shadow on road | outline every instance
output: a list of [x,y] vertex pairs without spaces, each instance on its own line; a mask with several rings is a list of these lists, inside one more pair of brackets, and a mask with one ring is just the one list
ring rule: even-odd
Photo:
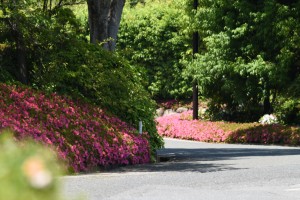
[[221,164],[209,164],[197,162],[193,162],[187,161],[183,162],[173,161],[169,161],[167,162],[163,162],[151,164],[138,165],[132,166],[121,167],[113,170],[108,173],[114,173],[114,172],[118,173],[123,172],[123,173],[130,172],[198,172],[203,173],[220,171],[231,170],[237,170],[237,168],[231,167],[229,165]]
[[259,156],[277,156],[296,155],[300,155],[300,149],[285,149],[271,148],[269,147],[265,149],[261,148],[201,148],[197,149],[175,148],[171,148],[163,149],[158,151],[158,154],[165,155],[175,155],[175,159],[179,161],[182,160],[194,160],[198,161],[203,160],[225,160],[232,159],[240,157]]
[[165,158],[165,162],[157,162],[159,163],[141,165],[121,167],[114,169],[109,173],[120,172],[165,172],[169,171],[180,172],[198,172],[203,173],[220,171],[231,170],[235,170],[242,169],[236,167],[228,162],[216,162],[219,161],[234,160],[242,158],[253,157],[275,156],[279,156],[300,155],[300,149],[296,149],[274,148],[269,147],[265,149],[263,148],[195,148],[191,149],[183,148],[169,148],[163,149],[158,151],[158,155],[162,158]]

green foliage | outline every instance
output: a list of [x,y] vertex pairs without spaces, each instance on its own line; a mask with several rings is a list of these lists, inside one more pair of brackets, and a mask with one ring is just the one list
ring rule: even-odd
[[58,181],[56,177],[61,174],[62,169],[58,164],[57,157],[48,149],[31,141],[23,141],[20,143],[16,143],[11,136],[12,134],[5,132],[0,132],[0,152],[1,150],[0,159],[0,199],[19,200],[25,200],[29,199],[34,200],[38,200],[42,199],[47,200],[60,199],[58,196]]
[[145,0],[129,0],[128,3],[130,6],[131,7],[133,7],[140,3],[144,4],[145,2]]
[[78,5],[72,5],[67,8],[69,8],[71,9],[76,17],[76,18],[79,22],[81,28],[80,28],[82,31],[80,33],[82,37],[87,39],[87,41],[91,40],[88,38],[90,37],[89,30],[88,15],[88,11],[87,4],[80,4]]
[[300,125],[300,100],[298,99],[281,98],[275,108],[276,113],[278,117],[283,123],[288,124]]
[[14,79],[8,71],[1,66],[0,67],[0,82],[4,82],[7,83],[16,81]]
[[184,14],[183,10],[178,6],[177,2],[172,0],[156,1],[147,0],[144,4],[139,4],[134,7],[130,7],[128,3],[124,10],[118,38],[118,48],[126,57],[131,63],[141,69],[146,86],[154,98],[173,98],[190,96],[191,90],[189,80],[182,77],[182,72],[184,68],[180,61],[189,48],[189,35],[182,31],[183,24],[187,18]]
[[[5,2],[2,8],[4,14],[3,18],[5,19],[2,27],[1,28],[1,36],[0,43],[7,47],[3,51],[3,58],[2,56],[3,63],[2,67],[12,74],[14,77],[18,77],[18,68],[17,70],[18,62],[18,47],[20,44],[24,50],[26,59],[25,63],[30,74],[34,67],[43,68],[44,63],[47,63],[56,52],[72,41],[83,37],[84,29],[82,29],[80,24],[71,10],[71,9],[64,7],[55,7],[51,10],[45,10],[42,4],[37,1],[20,1],[17,3]],[[31,77],[29,77],[29,82],[32,82]]]
[[90,102],[98,105],[127,122],[131,124],[137,128],[140,120],[143,121],[144,130],[149,133],[152,150],[159,148],[163,145],[162,138],[157,134],[156,127],[154,120],[155,108],[155,104],[150,98],[149,94],[145,90],[141,83],[140,75],[135,69],[119,56],[113,53],[104,50],[99,46],[94,45],[83,42],[77,41],[77,43],[72,42],[72,45],[68,45],[63,49],[56,53],[49,63],[45,63],[44,69],[36,69],[34,74],[35,86],[51,92],[57,92],[62,94],[66,94],[74,98],[82,98]]
[[[189,63],[186,73],[199,81],[201,95],[210,100],[210,109],[212,117],[223,118],[231,120],[252,121],[256,121],[261,116],[263,112],[270,112],[276,101],[278,94],[285,93],[287,88],[299,77],[299,53],[300,47],[298,42],[300,38],[296,32],[300,31],[299,20],[299,3],[282,3],[274,0],[270,1],[245,1],[239,0],[229,3],[225,0],[208,1],[200,0],[198,12],[194,16],[197,20],[196,26],[205,45],[205,49],[200,53],[194,61]],[[272,105],[268,110],[268,103]]]

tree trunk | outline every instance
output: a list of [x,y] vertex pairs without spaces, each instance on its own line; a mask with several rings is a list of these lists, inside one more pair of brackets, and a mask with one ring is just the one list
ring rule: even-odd
[[272,106],[270,100],[270,91],[268,81],[270,80],[266,79],[266,82],[264,86],[264,102],[263,100],[264,111],[263,109],[264,114],[271,114],[272,110]]
[[[9,19],[8,22],[11,28],[13,38],[16,45],[17,61],[18,69],[17,74],[18,80],[24,84],[28,84],[28,71],[26,63],[26,49],[24,41],[24,37],[23,34],[18,25],[18,19],[16,18],[14,19]],[[17,5],[15,1],[14,0],[14,4]]]
[[198,120],[198,111],[199,107],[198,92],[198,85],[196,81],[194,81],[193,84],[193,120]]
[[125,0],[112,0],[111,8],[110,19],[108,29],[109,38],[110,37],[113,39],[109,41],[108,46],[109,50],[111,51],[115,50],[116,46],[117,35],[119,28],[122,13],[125,2]]
[[103,47],[108,50],[113,51],[116,46],[116,41],[122,13],[125,2],[125,0],[87,0],[88,6],[89,21],[90,31],[90,42],[95,44],[99,43],[103,43]]
[[[198,109],[199,104],[198,95],[198,85],[196,80],[194,80],[193,85],[193,119],[196,120],[198,119]],[[198,47],[199,45],[199,34],[196,30],[193,34],[193,58],[195,58],[195,53],[196,55],[199,51]],[[198,6],[198,0],[194,0],[194,2],[193,9],[197,10]]]
[[108,38],[108,19],[110,8],[110,6],[111,0],[88,0],[88,13],[89,17],[90,35],[90,42],[95,44],[103,41]]
[[22,35],[16,38],[16,46],[17,54],[18,58],[17,58],[19,70],[18,77],[19,75],[18,79],[24,84],[28,84],[28,72],[26,64],[26,53],[24,44]]
[[271,114],[272,110],[271,102],[270,101],[270,93],[268,90],[266,97],[265,95],[263,103],[264,109],[264,114]]

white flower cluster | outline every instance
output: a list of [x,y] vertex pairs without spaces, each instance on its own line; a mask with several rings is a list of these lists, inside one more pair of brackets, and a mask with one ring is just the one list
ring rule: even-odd
[[268,115],[270,114],[265,114],[264,116],[260,118],[259,123],[264,124],[274,124],[278,123],[278,120],[276,116],[272,114]]

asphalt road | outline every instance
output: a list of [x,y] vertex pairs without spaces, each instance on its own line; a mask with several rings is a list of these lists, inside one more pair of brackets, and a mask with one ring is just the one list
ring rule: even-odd
[[300,148],[276,146],[250,145],[211,144],[198,142],[186,141],[171,139],[165,139],[166,144],[164,149],[159,151],[159,155],[166,158],[161,160],[165,162],[144,165],[123,167],[104,173],[97,173],[85,175],[71,176],[62,177],[62,193],[65,198],[71,200],[75,199],[98,200],[122,200],[149,199],[158,200],[162,199],[171,200],[191,200],[195,199],[212,200],[300,200]]

